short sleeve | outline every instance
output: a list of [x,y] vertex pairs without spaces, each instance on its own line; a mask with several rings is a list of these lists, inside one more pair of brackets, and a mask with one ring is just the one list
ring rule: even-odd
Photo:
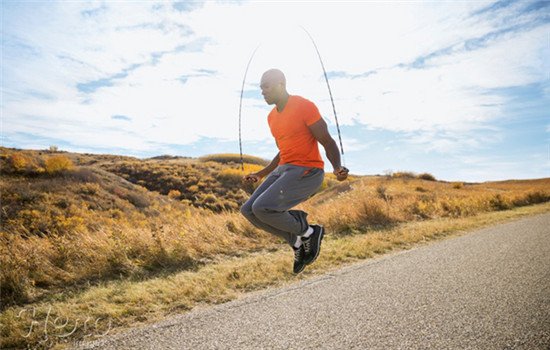
[[304,112],[304,116],[306,125],[309,126],[313,124],[321,119],[321,116],[319,111],[317,107],[313,102],[309,101],[305,104]]

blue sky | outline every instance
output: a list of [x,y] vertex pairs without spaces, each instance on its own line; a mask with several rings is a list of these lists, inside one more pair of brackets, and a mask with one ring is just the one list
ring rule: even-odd
[[[346,164],[356,174],[380,174],[391,171],[429,172],[444,180],[478,181],[550,177],[550,1],[375,2],[234,2],[76,1],[70,2],[2,1],[2,146],[41,149],[54,145],[67,151],[122,154],[143,157],[165,154],[196,156],[213,153],[238,153],[238,113],[240,89],[246,64],[254,48],[261,45],[249,69],[243,103],[243,148],[246,153],[271,159],[277,152],[265,119],[269,110],[257,88],[262,71],[278,66],[286,73],[289,92],[314,100],[337,140],[333,113],[320,65],[313,46],[300,26],[307,28],[316,41],[328,71],[343,138]],[[333,170],[327,161],[325,171]]]

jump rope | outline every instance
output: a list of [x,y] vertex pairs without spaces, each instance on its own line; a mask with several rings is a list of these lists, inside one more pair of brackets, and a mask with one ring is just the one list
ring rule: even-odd
[[[339,124],[334,101],[328,78],[324,64],[321,55],[315,42],[311,35],[304,27],[300,26],[300,27],[307,35],[310,39],[315,49],[321,65],[327,86],[332,106],[334,117],[336,124],[340,148],[343,167],[344,170],[348,170],[345,166],[345,162],[344,151]],[[244,164],[242,146],[242,130],[241,126],[242,116],[242,103],[247,74],[251,63],[256,53],[261,45],[258,45],[254,50],[248,61],[245,71],[242,83],[239,106],[239,141],[240,157],[241,167],[244,173]]]

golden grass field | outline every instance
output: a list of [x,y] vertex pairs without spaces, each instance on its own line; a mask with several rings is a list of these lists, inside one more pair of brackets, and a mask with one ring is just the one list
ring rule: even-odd
[[[299,207],[309,212],[312,221],[325,225],[328,233],[320,260],[307,269],[303,276],[293,276],[291,271],[292,251],[276,238],[251,226],[236,210],[254,189],[241,184],[240,178],[247,171],[263,167],[257,158],[247,164],[244,173],[228,154],[198,159],[166,157],[144,160],[127,157],[86,155],[0,149],[2,164],[2,229],[0,233],[1,333],[3,347],[50,347],[142,322],[147,322],[190,309],[201,303],[216,303],[233,299],[243,292],[294,281],[315,272],[322,272],[342,264],[452,233],[506,219],[550,210],[550,179],[507,181],[471,184],[435,181],[429,174],[396,173],[389,176],[354,176],[341,184],[329,173],[321,191]],[[40,320],[42,326],[28,329],[33,320]],[[45,341],[45,329],[50,329],[49,337]]]

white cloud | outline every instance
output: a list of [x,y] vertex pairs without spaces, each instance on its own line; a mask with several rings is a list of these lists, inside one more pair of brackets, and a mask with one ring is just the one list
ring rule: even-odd
[[438,58],[433,61],[456,86],[463,88],[475,87],[488,89],[524,85],[544,80],[544,60],[543,51],[547,46],[548,33],[550,29],[550,24],[525,32],[509,35],[487,47],[472,51],[466,51],[450,56]]
[[[192,12],[176,12],[168,3],[132,2],[108,2],[91,16],[83,16],[82,11],[98,8],[97,3],[63,2],[52,6],[24,7],[6,22],[8,42],[14,38],[32,48],[25,56],[18,56],[22,51],[17,44],[9,48],[7,58],[4,112],[4,132],[11,134],[22,132],[62,139],[77,145],[122,147],[148,151],[157,144],[189,144],[204,136],[235,141],[238,134],[237,123],[240,86],[246,63],[253,49],[262,43],[249,71],[246,89],[256,89],[262,71],[275,66],[282,68],[288,76],[289,92],[302,95],[316,102],[327,122],[333,123],[332,110],[319,62],[312,44],[299,25],[306,27],[314,36],[328,70],[359,74],[376,70],[375,74],[356,79],[340,78],[330,79],[341,124],[365,123],[371,127],[395,131],[422,132],[410,142],[432,144],[433,149],[446,150],[478,147],[480,141],[463,141],[468,132],[482,128],[501,114],[507,98],[484,90],[542,81],[549,64],[543,59],[548,50],[546,40],[549,25],[519,33],[511,33],[477,50],[462,50],[461,42],[499,29],[512,7],[501,15],[485,18],[470,18],[469,13],[488,4],[479,2],[441,3],[230,3],[208,2]],[[243,104],[243,138],[249,142],[271,140],[265,117],[270,108],[258,100],[244,99]],[[445,47],[454,47],[450,55],[434,57],[423,70],[400,66]],[[112,78],[118,74],[118,79],[92,93],[78,92],[76,84]],[[365,140],[345,140],[347,150],[362,150]],[[192,52],[174,50],[182,45],[198,46],[206,40],[203,50]],[[29,90],[51,96],[52,100],[29,96]],[[113,114],[131,117],[131,123],[112,119]],[[214,75],[194,76],[200,69],[215,71]],[[163,52],[154,62],[151,54]],[[179,78],[190,76],[184,84]],[[279,25],[282,18],[287,26]]]

